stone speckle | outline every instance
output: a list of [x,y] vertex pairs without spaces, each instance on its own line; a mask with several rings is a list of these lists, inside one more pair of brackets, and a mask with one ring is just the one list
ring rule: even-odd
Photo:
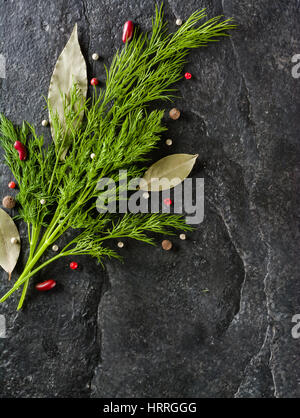
[[[299,342],[291,337],[292,317],[300,312],[299,259],[299,143],[300,81],[291,76],[291,57],[299,52],[299,1],[286,2],[237,0],[169,0],[164,3],[170,30],[176,30],[176,19],[186,20],[194,10],[206,7],[209,16],[223,14],[234,17],[240,28],[230,38],[191,53],[187,70],[193,74],[192,80],[178,83],[179,93],[174,106],[182,110],[182,117],[176,122],[166,119],[168,130],[164,139],[173,138],[172,152],[199,153],[199,159],[205,163],[195,167],[192,175],[205,178],[205,219],[185,242],[174,237],[174,251],[166,252],[134,242],[127,242],[122,251],[126,263],[108,262],[105,271],[89,258],[80,258],[81,269],[75,273],[68,268],[70,260],[62,260],[46,268],[33,279],[25,309],[16,313],[17,296],[0,306],[0,313],[5,315],[8,327],[6,339],[0,339],[0,397],[300,397]],[[146,0],[71,0],[46,2],[41,0],[12,2],[0,0],[0,52],[6,59],[6,78],[0,78],[0,111],[17,123],[25,119],[34,124],[49,140],[49,133],[39,125],[54,65],[76,22],[79,26],[79,39],[88,64],[89,78],[95,73],[102,79],[116,49],[122,47],[122,29],[125,21],[132,20],[143,30],[150,30],[155,1]],[[50,294],[36,294],[33,284],[50,278],[57,280],[57,286]],[[5,195],[11,175],[1,159],[0,168],[1,200]],[[16,272],[20,273],[27,253],[25,224],[18,222],[23,250]],[[9,289],[5,273],[1,271],[0,294]],[[98,51],[102,58],[97,63],[91,59],[93,51]]]

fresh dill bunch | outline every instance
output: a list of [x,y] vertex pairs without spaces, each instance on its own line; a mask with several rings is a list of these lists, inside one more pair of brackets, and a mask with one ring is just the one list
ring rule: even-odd
[[[19,217],[27,223],[30,253],[23,272],[12,288],[0,301],[4,301],[14,292],[24,286],[18,308],[22,308],[30,278],[48,264],[64,256],[90,255],[102,263],[104,257],[121,258],[116,252],[105,246],[106,240],[127,237],[150,244],[155,243],[149,233],[171,234],[173,229],[191,230],[182,217],[163,213],[114,215],[109,213],[97,213],[96,201],[102,192],[97,187],[99,180],[108,177],[120,183],[119,170],[127,170],[128,181],[143,175],[146,169],[147,155],[158,146],[162,133],[167,129],[162,125],[163,110],[149,110],[149,103],[159,100],[171,100],[175,91],[173,85],[182,78],[183,67],[190,49],[200,47],[227,35],[227,31],[235,27],[230,19],[224,20],[219,16],[198,25],[206,16],[204,10],[193,13],[175,33],[169,35],[163,16],[163,8],[156,8],[151,34],[135,33],[132,41],[115,54],[109,69],[106,68],[106,87],[98,92],[94,91],[92,98],[85,101],[75,83],[64,109],[64,125],[48,103],[54,137],[54,142],[45,146],[43,137],[37,135],[35,128],[26,122],[19,128],[15,128],[9,120],[1,115],[0,141],[5,151],[5,160],[19,184],[17,199],[19,206]],[[75,235],[58,254],[39,264],[40,259],[51,245],[55,242],[69,229],[75,230]],[[26,162],[20,160],[12,146],[17,139],[27,146],[28,156]],[[92,152],[97,158],[90,159]],[[85,118],[80,122],[82,113]],[[66,146],[69,150],[65,156]]]

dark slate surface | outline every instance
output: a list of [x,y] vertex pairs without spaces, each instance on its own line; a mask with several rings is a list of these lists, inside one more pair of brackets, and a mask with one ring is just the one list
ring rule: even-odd
[[[299,52],[300,1],[246,0],[170,0],[165,2],[166,16],[173,31],[176,18],[186,19],[192,11],[206,7],[209,15],[223,14],[234,17],[240,26],[231,39],[192,53],[186,69],[194,75],[193,81],[179,83],[181,98],[175,102],[184,114],[179,121],[170,123],[168,137],[173,138],[174,146],[162,152],[184,152],[199,153],[205,169],[199,163],[193,175],[205,178],[205,220],[185,242],[174,239],[175,250],[168,253],[130,241],[123,250],[125,263],[107,262],[105,272],[91,259],[82,259],[79,271],[71,272],[66,259],[44,270],[34,281],[55,276],[60,283],[52,293],[40,295],[31,288],[25,309],[16,314],[16,297],[0,306],[0,313],[5,315],[8,327],[6,339],[0,339],[0,397],[7,397],[269,397],[296,397],[300,395],[299,342],[291,337],[292,316],[300,312],[298,207],[299,178],[300,80],[291,76],[291,57]],[[38,125],[46,115],[42,95],[46,95],[53,66],[68,38],[75,22],[79,23],[80,42],[88,63],[89,75],[103,77],[103,63],[108,64],[119,46],[123,22],[131,18],[147,31],[150,27],[155,2],[147,0],[47,0],[23,1],[0,0],[0,53],[7,57],[6,79],[0,79],[0,110],[17,123],[25,119]],[[1,197],[6,194],[10,173],[1,159],[0,173]],[[1,272],[0,293],[9,289],[5,273]],[[27,250],[24,238],[23,255],[16,269],[20,272]],[[103,59],[94,63],[90,55],[97,51]],[[25,238],[25,227],[20,223],[21,234]]]

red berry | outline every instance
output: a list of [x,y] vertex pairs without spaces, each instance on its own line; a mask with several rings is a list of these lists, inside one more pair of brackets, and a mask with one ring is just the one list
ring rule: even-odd
[[36,289],[40,291],[46,291],[50,290],[56,286],[56,282],[54,280],[50,279],[50,280],[45,281],[36,285]]
[[94,86],[98,85],[99,84],[99,80],[96,78],[92,78],[90,82],[91,85]]
[[187,80],[192,78],[192,74],[188,72],[186,72],[185,75],[185,77]]
[[71,262],[70,264],[70,268],[74,270],[78,268],[78,263],[76,262]]
[[164,203],[167,207],[168,206],[172,205],[172,200],[168,198],[166,198],[164,199]]
[[16,183],[12,181],[10,183],[9,181],[8,187],[12,189],[14,189],[16,187]]
[[20,160],[22,161],[26,160],[27,156],[27,150],[24,144],[19,141],[17,141],[14,143],[14,147],[18,152]]
[[127,40],[128,42],[132,39],[134,31],[134,25],[132,21],[128,21],[126,22],[125,22],[123,30],[122,39],[123,43],[126,43]]

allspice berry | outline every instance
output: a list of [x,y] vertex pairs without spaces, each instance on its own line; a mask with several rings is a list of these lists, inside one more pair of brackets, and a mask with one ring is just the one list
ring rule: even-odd
[[174,120],[175,120],[179,119],[180,115],[180,111],[176,108],[172,108],[169,113],[170,118]]
[[11,196],[5,196],[3,199],[2,204],[4,208],[11,209],[15,207],[16,203],[15,199]]
[[172,248],[172,242],[168,240],[163,240],[161,246],[162,244],[162,248],[167,251],[171,250]]

